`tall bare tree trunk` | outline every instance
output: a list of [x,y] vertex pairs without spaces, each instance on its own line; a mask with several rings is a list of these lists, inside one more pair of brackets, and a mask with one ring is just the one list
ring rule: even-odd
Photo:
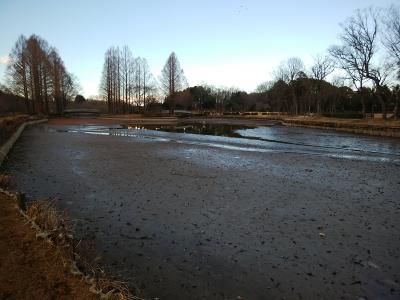
[[29,102],[28,84],[26,76],[26,63],[24,57],[22,62],[23,66],[22,70],[23,74],[23,85],[24,95],[25,103],[27,110],[28,113],[31,113],[31,108]]
[[365,98],[363,92],[362,92],[360,96],[360,99],[362,107],[362,112],[363,118],[366,118],[366,107]]
[[387,115],[386,104],[383,98],[380,87],[378,84],[376,87],[376,94],[381,106],[382,113],[382,117],[385,121],[387,119]]
[[45,70],[44,72],[44,76],[43,80],[44,86],[44,94],[45,102],[46,114],[49,114],[50,110],[49,109],[48,94],[47,87],[47,75]]

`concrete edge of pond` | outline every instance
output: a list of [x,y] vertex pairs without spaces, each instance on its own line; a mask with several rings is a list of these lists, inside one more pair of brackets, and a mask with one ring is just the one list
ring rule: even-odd
[[24,123],[20,125],[16,132],[0,147],[0,166],[2,165],[9,152],[22,133],[26,127],[27,126],[29,126],[43,123],[48,121],[48,119],[40,119],[42,120],[29,121]]

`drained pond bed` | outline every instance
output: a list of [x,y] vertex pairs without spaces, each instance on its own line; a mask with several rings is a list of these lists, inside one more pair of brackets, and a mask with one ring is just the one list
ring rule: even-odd
[[175,299],[214,299],[325,298],[369,298],[398,299],[399,295],[400,244],[398,234],[400,207],[397,198],[400,191],[399,172],[399,143],[395,140],[352,136],[310,129],[298,129],[279,126],[256,126],[213,129],[218,135],[192,133],[201,129],[178,124],[179,128],[159,130],[138,125],[125,128],[118,126],[40,126],[28,129],[17,143],[4,167],[15,178],[18,189],[35,198],[55,197],[59,207],[67,210],[82,238],[92,241],[100,255],[99,260],[111,274],[117,274],[140,289],[146,298]]

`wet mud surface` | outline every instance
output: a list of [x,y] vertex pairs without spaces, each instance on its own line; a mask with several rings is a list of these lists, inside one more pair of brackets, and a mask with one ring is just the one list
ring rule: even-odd
[[400,182],[399,141],[355,136],[302,128],[256,128],[234,129],[241,136],[249,135],[249,139],[137,129],[109,129],[99,126],[54,126],[42,125],[26,130],[12,151],[4,168],[15,177],[17,187],[33,198],[49,196],[58,198],[58,206],[67,209],[71,218],[78,220],[75,227],[81,236],[94,242],[101,255],[101,263],[110,271],[137,285],[148,299],[400,299]]

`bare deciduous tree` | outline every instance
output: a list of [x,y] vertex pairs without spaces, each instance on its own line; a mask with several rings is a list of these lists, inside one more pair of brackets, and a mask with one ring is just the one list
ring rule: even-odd
[[391,58],[397,67],[396,74],[397,72],[397,78],[400,79],[400,7],[392,5],[387,11],[387,13],[383,22],[385,24],[385,28],[383,36],[383,43],[387,50]]
[[255,90],[258,93],[262,93],[266,92],[271,89],[274,84],[274,81],[266,81],[264,82],[263,82],[259,84],[258,85]]
[[131,94],[132,86],[131,88],[132,76],[132,62],[133,60],[132,53],[129,48],[129,47],[125,45],[122,49],[121,58],[121,79],[123,99],[123,105],[122,109],[123,113],[124,113],[128,112],[129,102],[130,102]]
[[330,56],[331,55],[335,61],[336,65],[340,68],[345,71],[346,75],[346,79],[350,79],[354,87],[360,93],[360,97],[362,108],[362,113],[365,118],[366,112],[366,106],[365,99],[362,93],[366,79],[365,72],[363,71],[364,67],[361,61],[356,59],[353,53],[351,48],[346,46],[334,46],[329,49]]
[[173,51],[168,58],[162,70],[160,78],[161,88],[164,94],[168,98],[169,104],[170,114],[174,114],[175,102],[175,98],[174,100],[175,93],[183,89],[186,85],[186,79],[183,70],[180,65],[179,61],[175,53]]
[[313,78],[319,80],[326,80],[327,76],[331,74],[334,70],[334,65],[330,57],[326,56],[317,55],[314,59],[314,63],[311,68],[311,73]]
[[156,85],[152,74],[149,67],[146,59],[141,57],[136,57],[134,65],[134,80],[135,98],[135,102],[137,106],[143,108],[143,112],[146,112],[148,101],[152,100],[154,97],[156,89]]
[[71,100],[75,92],[75,83],[71,75],[66,70],[63,62],[55,49],[49,46],[47,42],[38,36],[32,35],[27,39],[23,36],[19,37],[10,55],[10,62],[7,67],[8,82],[11,90],[16,94],[24,97],[28,112],[41,114],[46,113],[50,113],[50,101],[56,102],[57,113],[62,113],[66,101]]
[[[330,52],[333,57],[337,59],[342,67],[354,82],[358,82],[358,89],[362,88],[364,81],[367,79],[371,80],[374,84],[376,95],[381,106],[383,120],[386,119],[387,113],[386,104],[381,90],[383,85],[391,70],[388,64],[375,64],[376,55],[378,50],[377,45],[378,23],[378,10],[371,8],[367,10],[358,10],[355,15],[349,18],[343,25],[343,32],[341,36],[342,46],[331,47]],[[365,115],[365,106],[363,112]]]
[[124,111],[124,105],[120,105],[126,101],[121,101],[121,94],[125,95],[125,91],[123,83],[126,83],[124,76],[123,78],[124,72],[122,65],[121,52],[118,47],[111,47],[106,51],[105,55],[105,59],[100,87],[101,93],[106,99],[108,103],[108,109],[109,113],[120,113]]
[[288,84],[291,88],[292,101],[292,105],[290,105],[292,113],[297,115],[299,111],[298,99],[296,95],[294,86],[294,82],[301,77],[305,77],[305,69],[304,64],[300,58],[296,57],[291,57],[285,61],[281,62],[277,70],[275,70],[274,75],[276,81],[283,81]]
[[152,73],[151,72],[146,59],[142,57],[141,62],[142,80],[143,86],[142,91],[143,89],[143,111],[146,112],[149,103],[152,102],[155,97],[156,91],[156,84]]
[[112,47],[107,50],[105,54],[105,59],[100,87],[100,93],[108,100],[109,113],[125,113],[130,112],[133,104],[140,110],[145,111],[148,98],[154,99],[156,87],[155,83],[146,59],[140,57],[134,58],[128,46],[124,46],[121,51],[116,47]]
[[397,120],[399,118],[399,114],[400,96],[400,85],[396,84],[398,85],[394,86],[392,92],[393,92],[393,96],[395,101],[393,102],[395,103],[393,112],[394,118],[395,119]]
[[31,111],[31,107],[29,101],[28,71],[26,47],[26,39],[22,34],[18,39],[15,45],[10,54],[10,62],[7,67],[8,79],[8,84],[10,87],[12,92],[16,94],[24,97],[28,113]]
[[315,100],[317,109],[317,113],[320,114],[321,112],[321,105],[323,89],[322,86],[322,81],[326,80],[327,76],[334,71],[334,66],[332,61],[330,57],[326,56],[317,55],[314,59],[314,63],[311,67],[311,72],[312,78],[316,80],[316,88],[314,92],[311,96],[315,96]]
[[275,80],[282,80],[286,82],[287,83],[289,83],[295,80],[301,76],[305,71],[304,63],[303,62],[300,58],[296,57],[290,57],[290,58],[286,60],[281,62],[278,67],[275,71],[273,75],[274,75]]

